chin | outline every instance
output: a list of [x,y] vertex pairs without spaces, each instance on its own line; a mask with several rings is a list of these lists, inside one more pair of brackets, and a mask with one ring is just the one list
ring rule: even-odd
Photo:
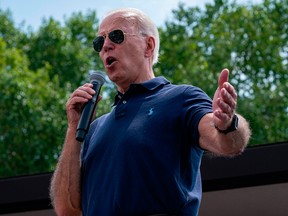
[[118,74],[114,73],[111,73],[107,72],[107,74],[109,78],[112,82],[117,83],[117,80],[118,82],[120,78]]

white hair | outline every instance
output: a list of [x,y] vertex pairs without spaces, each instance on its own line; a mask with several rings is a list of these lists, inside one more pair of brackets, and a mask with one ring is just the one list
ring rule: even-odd
[[140,32],[145,35],[148,36],[152,36],[155,40],[155,47],[152,60],[152,63],[155,64],[158,62],[159,53],[160,43],[159,33],[157,28],[153,21],[145,13],[138,9],[132,8],[121,8],[119,9],[113,10],[106,14],[106,15],[103,19],[107,17],[118,13],[122,15],[120,16],[123,18],[135,19]]

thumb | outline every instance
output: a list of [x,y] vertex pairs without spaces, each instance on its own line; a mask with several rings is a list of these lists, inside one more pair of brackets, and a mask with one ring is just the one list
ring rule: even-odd
[[228,82],[229,76],[229,70],[227,69],[223,69],[220,74],[218,80],[218,88],[221,89],[223,88],[223,84],[226,82]]

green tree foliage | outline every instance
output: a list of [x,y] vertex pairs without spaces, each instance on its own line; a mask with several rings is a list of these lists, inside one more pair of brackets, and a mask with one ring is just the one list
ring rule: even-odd
[[162,48],[160,63],[156,70],[158,74],[163,74],[168,77],[175,83],[189,83],[202,87],[212,98],[217,84],[217,78],[221,69],[227,67],[231,70],[230,80],[239,92],[238,111],[249,120],[253,131],[252,139],[250,145],[269,143],[288,140],[288,99],[287,95],[288,87],[288,1],[266,0],[261,4],[255,5],[239,5],[223,0],[215,0],[214,4],[207,4],[204,12],[198,8],[187,8],[181,3],[178,9],[173,11],[174,19],[166,23],[161,30]]
[[12,15],[10,11],[2,11],[0,7],[0,37],[5,41],[6,45],[8,48],[15,47],[20,47],[22,44],[27,42],[27,38],[26,34],[21,31],[15,27],[15,25],[13,21]]
[[25,51],[27,54],[30,61],[30,66],[28,67],[32,70],[36,70],[48,64],[52,67],[49,73],[49,76],[52,80],[55,75],[59,77],[60,84],[63,88],[66,83],[70,83],[74,89],[78,85],[86,78],[85,76],[92,67],[97,64],[93,55],[95,55],[92,48],[92,41],[96,35],[97,29],[96,27],[98,22],[95,12],[88,12],[86,16],[79,12],[72,15],[70,19],[66,20],[64,28],[60,24],[52,18],[44,21],[38,32],[31,35],[30,40]]
[[[195,7],[187,7],[181,3],[173,12],[173,19],[166,21],[165,25],[159,28],[161,41],[160,56],[160,63],[155,66],[156,75],[163,75],[176,84],[184,83],[199,86],[212,98],[216,87],[218,75],[222,68],[229,68],[231,72],[230,79],[238,91],[239,95],[238,111],[249,120],[253,131],[253,136],[250,145],[262,144],[288,140],[288,100],[287,96],[288,88],[288,43],[288,0],[264,0],[262,4],[252,5],[241,5],[225,0],[215,0],[214,4],[208,4],[202,9]],[[0,176],[18,175],[52,171],[61,150],[67,125],[66,119],[65,104],[72,91],[80,85],[87,81],[87,72],[92,69],[104,69],[97,55],[92,48],[92,41],[97,33],[98,20],[95,11],[89,11],[85,14],[75,13],[68,17],[63,24],[51,18],[44,19],[38,31],[24,31],[20,28],[16,28],[10,12],[0,10],[0,87],[1,91],[0,104]],[[107,83],[102,90],[103,99],[97,107],[97,116],[110,111],[115,91],[113,84]]]
[[[81,84],[87,81],[88,72],[100,60],[95,57],[96,53],[92,50],[92,40],[96,34],[97,21],[95,12],[88,12],[85,16],[80,13],[75,13],[66,21],[64,26],[52,19],[44,20],[38,32],[24,32],[15,27],[10,11],[0,11],[0,87],[1,91],[0,104],[0,176],[20,175],[53,170],[59,155],[64,138],[67,125],[65,107],[66,102],[72,91]],[[99,114],[109,111],[101,105],[99,109]],[[105,99],[102,104],[107,104],[109,100]]]
[[51,169],[51,162],[55,162],[59,153],[58,144],[63,141],[63,132],[66,126],[65,118],[59,116],[65,116],[65,104],[66,92],[59,86],[59,82],[55,76],[54,80],[50,80],[46,68],[40,69],[36,71],[30,71],[27,66],[29,62],[24,53],[16,48],[8,48],[4,41],[0,38],[0,51],[1,55],[0,72],[0,86],[1,90],[0,105],[0,117],[1,121],[0,130],[0,159],[1,165],[0,172],[0,176],[31,173],[47,170]]

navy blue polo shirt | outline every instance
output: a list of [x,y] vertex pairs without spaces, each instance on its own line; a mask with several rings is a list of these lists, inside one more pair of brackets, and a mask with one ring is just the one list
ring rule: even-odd
[[132,84],[127,92],[123,95],[116,96],[115,105],[111,112],[96,119],[91,125],[82,148],[82,207],[84,216],[103,216],[164,214],[187,215],[197,215],[202,193],[200,172],[199,168],[203,151],[199,146],[198,124],[203,115],[212,112],[212,106],[211,99],[199,88],[187,85],[173,85],[163,77],[158,77],[140,84]]

